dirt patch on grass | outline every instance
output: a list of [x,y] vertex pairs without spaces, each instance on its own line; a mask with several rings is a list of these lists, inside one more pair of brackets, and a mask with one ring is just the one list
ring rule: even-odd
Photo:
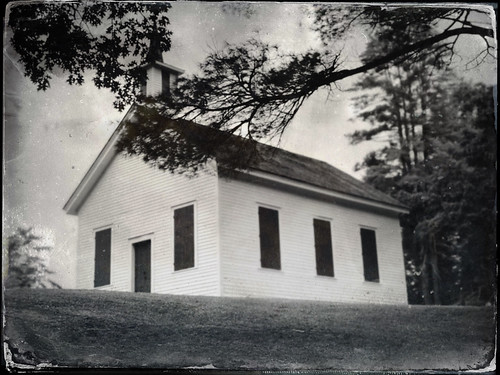
[[488,366],[493,357],[495,326],[493,307],[439,307],[415,306],[362,305],[304,301],[182,296],[93,291],[57,290],[8,290],[5,295],[5,333],[12,351],[14,362],[32,364],[37,362],[70,367],[144,367],[167,368],[206,367],[222,369],[293,370],[419,370],[423,369],[460,370],[483,368]]

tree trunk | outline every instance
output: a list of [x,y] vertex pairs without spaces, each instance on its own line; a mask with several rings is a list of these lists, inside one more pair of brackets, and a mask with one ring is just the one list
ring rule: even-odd
[[409,104],[410,108],[406,109],[409,113],[408,117],[409,117],[410,130],[411,132],[410,142],[414,160],[413,161],[415,167],[419,164],[418,145],[418,142],[415,127],[416,129],[416,124],[415,120],[416,110],[417,105],[416,104],[417,99],[414,95],[412,91],[412,82],[406,82],[408,99]]
[[427,94],[428,84],[424,75],[420,75],[420,97],[422,117],[421,119],[422,129],[422,134],[423,162],[427,161],[429,156],[430,151],[429,128],[427,110],[428,106],[427,101]]
[[[401,111],[397,111],[400,123],[401,123],[403,138],[402,136],[401,150],[403,157],[404,163],[407,171],[410,172],[412,168],[411,158],[410,153],[410,135],[408,127],[408,116],[406,106],[406,100],[402,94],[401,97],[401,101],[402,105],[398,105],[402,112],[402,116],[400,112]],[[403,92],[402,82],[403,82],[399,65],[397,68],[397,76],[399,80],[400,84],[400,92]]]
[[[402,172],[403,175],[407,175],[409,171],[410,166],[408,166],[407,161],[408,161],[404,151],[403,152],[406,143],[403,131],[403,121],[401,115],[401,106],[399,102],[400,98],[393,94],[390,101],[393,107],[393,115],[395,119],[395,123],[397,128],[398,138],[399,143],[401,152],[400,151],[399,160]],[[387,81],[390,82],[392,92],[395,92],[394,84],[395,80],[394,76],[390,74],[389,69],[385,73]]]
[[429,241],[430,257],[430,263],[432,270],[433,289],[434,303],[440,305],[441,303],[441,291],[440,284],[441,284],[437,253],[435,237],[434,235],[430,235]]
[[420,244],[421,248],[421,251],[423,255],[421,270],[421,286],[424,304],[429,305],[433,304],[433,299],[430,293],[430,281],[429,268],[427,260],[427,253],[425,249],[425,245],[422,241]]

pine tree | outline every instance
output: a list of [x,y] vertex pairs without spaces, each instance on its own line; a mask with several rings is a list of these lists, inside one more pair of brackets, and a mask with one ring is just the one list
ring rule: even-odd
[[495,219],[494,215],[495,177],[495,141],[491,89],[483,85],[451,85],[444,75],[435,76],[420,70],[418,65],[399,70],[395,79],[385,72],[383,77],[370,77],[358,86],[363,89],[380,87],[383,100],[373,107],[366,96],[358,97],[359,117],[371,121],[372,129],[352,134],[353,143],[383,136],[387,138],[388,146],[366,156],[364,162],[357,167],[366,169],[366,181],[410,206],[410,214],[402,219],[404,230],[404,245],[410,303],[492,303],[494,289],[494,259]]
[[48,269],[43,254],[52,251],[52,246],[41,243],[42,237],[34,234],[32,228],[18,228],[16,232],[7,238],[8,260],[8,266],[7,277],[5,281],[5,287],[10,288],[18,287],[23,288],[45,288],[50,287],[61,288],[61,286],[48,278],[53,272]]

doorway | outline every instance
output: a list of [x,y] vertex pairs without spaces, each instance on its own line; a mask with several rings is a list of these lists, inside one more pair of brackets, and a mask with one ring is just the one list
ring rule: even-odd
[[151,240],[147,240],[139,242],[133,244],[134,250],[134,262],[135,266],[134,277],[134,292],[140,292],[151,293]]

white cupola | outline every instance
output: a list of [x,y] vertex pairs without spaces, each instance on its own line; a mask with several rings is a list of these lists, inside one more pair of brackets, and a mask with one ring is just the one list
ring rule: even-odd
[[140,67],[146,70],[147,80],[141,86],[141,94],[147,96],[168,95],[177,86],[177,77],[184,73],[185,71],[174,66],[164,63],[162,54],[157,41],[154,37],[150,43],[150,49],[146,58],[146,63]]

